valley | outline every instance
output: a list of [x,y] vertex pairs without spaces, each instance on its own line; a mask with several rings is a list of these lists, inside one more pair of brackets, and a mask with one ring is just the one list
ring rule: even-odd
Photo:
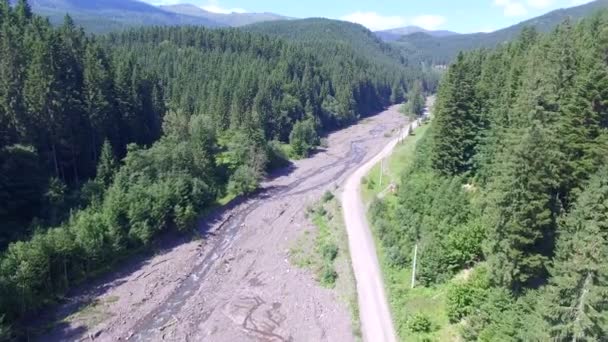
[[608,0],[493,1],[463,4],[441,0],[407,3],[367,3],[369,11],[352,2],[339,3],[206,0],[192,4],[169,0],[0,0],[0,341],[380,341],[604,341],[608,335],[608,167]]
[[308,271],[297,268],[289,260],[289,250],[299,235],[314,228],[305,213],[327,191],[341,194],[345,181],[354,170],[374,156],[401,131],[406,122],[395,106],[358,124],[328,135],[328,145],[310,158],[272,174],[257,193],[248,198],[238,199],[201,221],[197,230],[205,240],[176,244],[165,242],[172,247],[158,250],[154,257],[117,272],[118,276],[113,276],[89,289],[82,289],[67,302],[99,303],[99,316],[87,318],[87,312],[77,313],[82,308],[68,303],[53,320],[62,322],[40,340],[47,341],[79,340],[90,335],[101,341],[129,340],[140,341],[176,341],[210,339],[214,341],[230,341],[248,339],[275,341],[300,340],[331,341],[354,341],[347,305],[336,291],[325,289],[316,284]]

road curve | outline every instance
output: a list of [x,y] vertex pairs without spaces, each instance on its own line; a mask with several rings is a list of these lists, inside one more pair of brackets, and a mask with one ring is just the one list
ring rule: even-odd
[[[364,341],[372,342],[395,342],[397,339],[386,295],[373,237],[367,221],[366,210],[361,197],[361,180],[379,162],[390,155],[397,144],[408,135],[409,131],[406,127],[401,135],[389,143],[374,157],[355,171],[346,181],[341,197],[344,220],[348,235],[352,265],[356,279],[361,322]],[[420,125],[418,120],[408,125],[413,129]]]

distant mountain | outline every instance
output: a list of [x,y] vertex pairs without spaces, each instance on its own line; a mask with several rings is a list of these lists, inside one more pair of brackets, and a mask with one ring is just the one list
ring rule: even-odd
[[272,13],[233,13],[227,14],[210,12],[191,4],[177,4],[175,5],[160,6],[161,9],[169,12],[196,17],[203,18],[228,26],[236,27],[248,25],[261,22],[291,19],[287,17]]
[[401,50],[403,54],[424,61],[431,62],[435,64],[446,64],[455,58],[459,51],[469,50],[486,47],[494,47],[502,43],[512,40],[517,37],[524,27],[533,27],[542,32],[550,31],[567,19],[576,21],[593,13],[598,10],[608,8],[608,0],[597,0],[586,4],[569,8],[556,10],[543,15],[520,23],[510,27],[489,33],[479,33],[456,35],[444,37],[437,37],[421,32],[411,34],[403,37],[391,44]]
[[49,17],[52,23],[60,23],[68,12],[78,24],[93,32],[107,32],[113,30],[136,26],[161,25],[198,25],[210,27],[220,27],[225,25],[207,18],[169,12],[162,9],[137,0],[30,0],[29,2],[34,12]]
[[458,33],[450,31],[444,30],[427,30],[421,27],[415,26],[408,26],[404,27],[385,30],[373,32],[379,37],[386,42],[397,41],[403,36],[422,32],[434,37],[445,37],[449,36],[458,35]]

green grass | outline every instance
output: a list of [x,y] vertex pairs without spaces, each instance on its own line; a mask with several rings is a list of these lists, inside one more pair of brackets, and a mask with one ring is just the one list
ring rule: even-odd
[[[395,327],[398,335],[402,341],[453,341],[458,340],[458,331],[457,326],[450,324],[446,309],[446,304],[445,302],[448,284],[443,284],[439,286],[427,288],[423,287],[417,287],[411,290],[411,269],[401,269],[392,267],[386,262],[384,250],[377,243],[380,257],[380,262],[383,274]],[[430,333],[414,333],[408,327],[408,321],[417,314],[423,314],[429,317],[434,327]]]
[[415,152],[416,144],[426,133],[431,125],[425,124],[416,129],[413,135],[408,137],[402,142],[397,145],[394,150],[392,155],[385,160],[384,165],[384,171],[382,175],[382,180],[380,185],[380,164],[374,166],[370,172],[366,176],[362,185],[362,196],[365,203],[369,203],[373,198],[386,189],[392,183],[399,185],[401,180],[401,176],[404,172],[412,163]]
[[113,315],[107,311],[107,305],[117,302],[120,298],[117,296],[110,296],[106,298],[101,300],[96,300],[87,305],[82,307],[76,312],[69,316],[65,318],[62,322],[72,322],[76,321],[88,327],[92,327],[106,320]]

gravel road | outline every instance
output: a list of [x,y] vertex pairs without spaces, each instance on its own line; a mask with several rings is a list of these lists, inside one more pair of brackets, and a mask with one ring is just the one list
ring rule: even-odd
[[[384,342],[393,342],[397,340],[392,318],[388,304],[373,237],[367,221],[366,210],[361,195],[361,182],[363,177],[368,174],[375,165],[391,154],[398,142],[408,135],[410,129],[406,128],[377,154],[362,165],[347,179],[341,198],[344,220],[349,240],[349,246],[353,268],[356,280],[363,335],[365,341]],[[420,120],[408,124],[412,130],[419,126]],[[429,103],[433,103],[432,97]]]
[[[326,190],[340,191],[348,176],[368,159],[377,154],[392,139],[390,133],[404,125],[406,120],[396,106],[328,136],[328,147],[308,159],[296,162],[290,167],[270,176],[256,195],[226,206],[200,222],[200,240],[188,241],[173,238],[164,242],[153,257],[135,259],[125,263],[121,269],[73,293],[67,303],[54,312],[52,320],[62,321],[40,340],[46,341],[85,340],[106,341],[349,341],[354,341],[348,306],[334,290],[322,288],[314,279],[312,272],[295,267],[289,263],[289,251],[300,236],[314,228],[305,215],[306,208],[318,201]],[[365,332],[369,331],[368,315],[362,306]],[[75,310],[81,303],[89,303],[89,308],[79,311]],[[367,250],[356,246],[352,253],[356,255]]]

